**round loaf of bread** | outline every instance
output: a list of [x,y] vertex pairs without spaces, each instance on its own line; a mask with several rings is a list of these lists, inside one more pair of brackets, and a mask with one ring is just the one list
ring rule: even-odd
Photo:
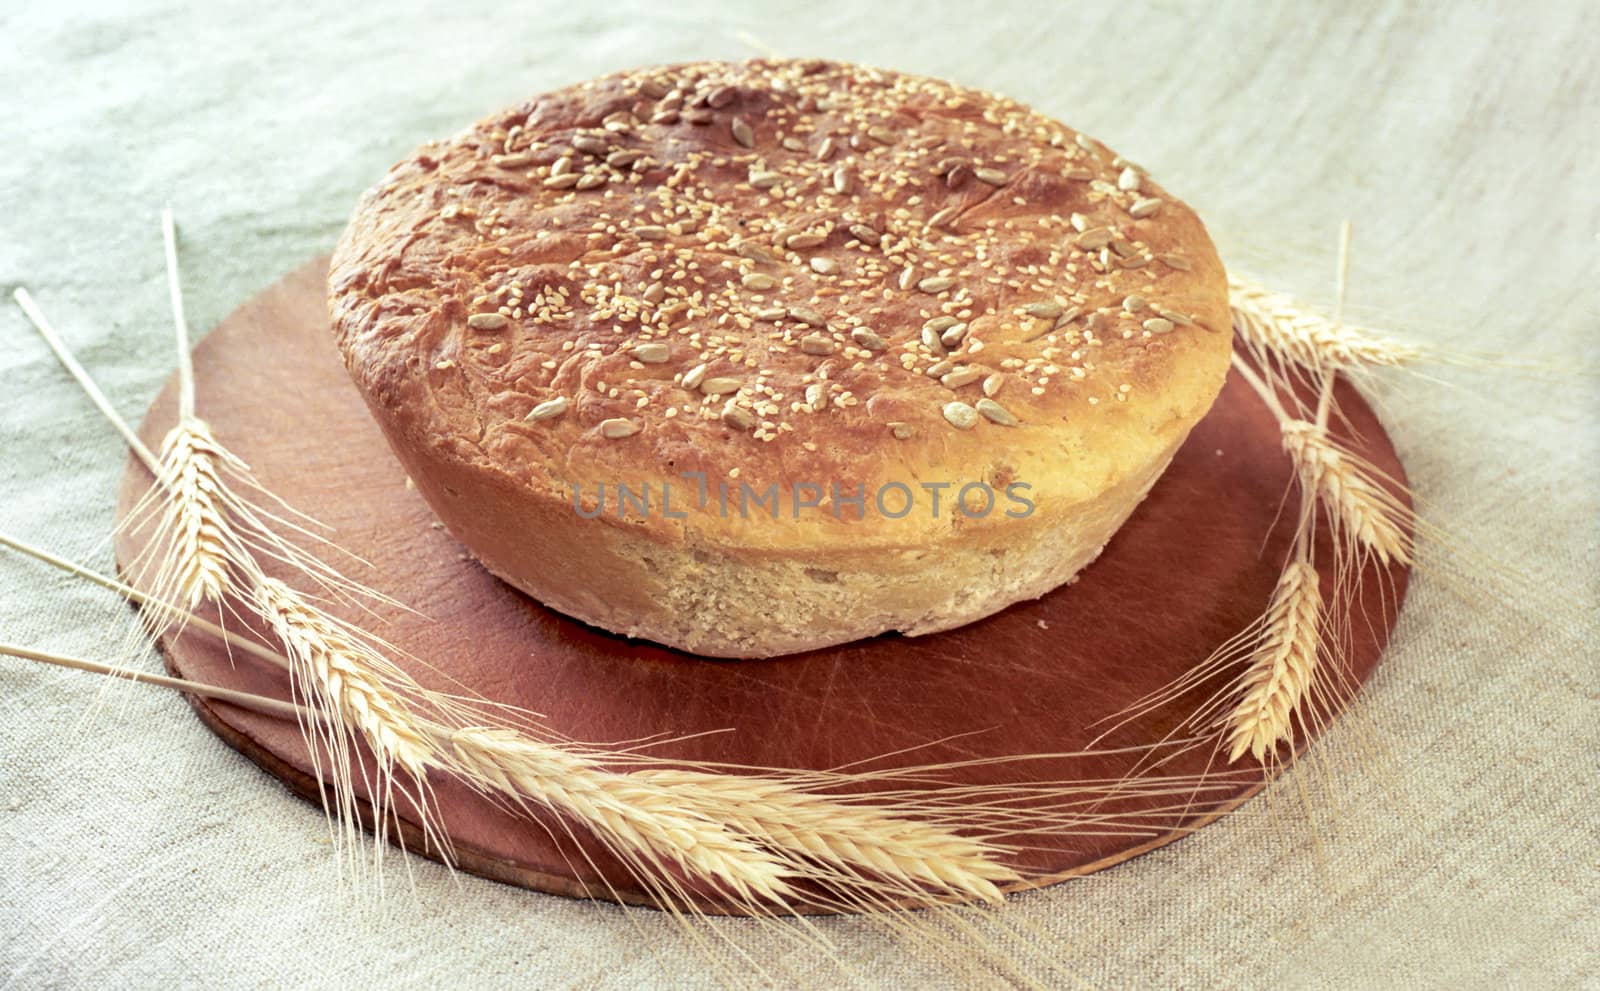
[[1149,489],[1222,387],[1231,340],[1224,270],[1199,219],[1143,172],[1093,140],[1010,100],[932,79],[824,61],[761,60],[681,65],[619,73],[540,96],[414,153],[363,198],[334,256],[328,284],[332,327],[348,368],[394,452],[441,521],[492,572],[551,608],[606,630],[709,656],[769,657],[895,631],[920,635],[970,622],[1066,583],[1095,558]]

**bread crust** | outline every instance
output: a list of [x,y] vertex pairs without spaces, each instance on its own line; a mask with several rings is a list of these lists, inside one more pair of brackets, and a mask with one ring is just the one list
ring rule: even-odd
[[[336,251],[329,279],[330,321],[352,377],[398,456],[442,520],[487,567],[547,605],[603,628],[714,656],[770,656],[895,630],[918,634],[961,624],[1066,582],[1104,546],[1217,396],[1231,345],[1224,270],[1197,216],[1138,169],[1075,131],[1008,100],[935,80],[829,62],[759,61],[685,65],[618,73],[539,97],[417,151],[364,197]],[[960,512],[951,495],[969,483],[989,485],[996,501],[985,515]],[[896,517],[873,498],[896,484],[913,493],[915,509]],[[654,493],[651,511],[616,513],[618,486]],[[739,511],[742,490],[776,496],[779,513]],[[1009,485],[1022,485],[1031,514],[1007,514]],[[863,505],[832,499],[834,485]],[[936,482],[945,512],[931,511]]]

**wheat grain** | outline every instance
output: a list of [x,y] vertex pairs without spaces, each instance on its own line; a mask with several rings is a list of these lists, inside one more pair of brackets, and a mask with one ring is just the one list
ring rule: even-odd
[[637,774],[611,772],[566,749],[499,728],[464,727],[449,735],[453,768],[480,785],[511,796],[525,798],[576,818],[635,866],[657,864],[663,855],[747,899],[757,896],[780,902],[791,890],[782,878],[788,869],[776,859],[709,816],[685,809],[684,797]]
[[1319,496],[1326,510],[1343,532],[1376,554],[1383,563],[1412,563],[1414,548],[1409,510],[1374,481],[1371,468],[1359,458],[1340,449],[1329,436],[1325,428],[1305,420],[1286,418],[1280,422],[1283,446],[1292,457],[1303,486]]
[[827,864],[849,869],[864,868],[890,880],[905,882],[912,893],[919,884],[950,893],[971,895],[996,904],[1004,898],[994,882],[1017,881],[1019,874],[994,860],[997,851],[988,845],[923,822],[891,814],[879,807],[843,803],[829,796],[806,792],[772,778],[668,769],[636,772],[633,776],[669,787],[695,808],[769,845]]
[[1415,346],[1376,335],[1362,328],[1349,326],[1311,311],[1290,296],[1268,290],[1252,280],[1229,274],[1229,294],[1235,329],[1248,345],[1258,353],[1276,354],[1305,367],[1318,370],[1348,370],[1369,367],[1402,367],[1422,358],[1421,351]]
[[1230,762],[1235,762],[1247,751],[1261,761],[1291,732],[1291,721],[1312,682],[1317,664],[1321,599],[1316,568],[1302,559],[1288,565],[1280,576],[1263,624],[1261,639],[1240,682],[1241,701],[1226,719]]

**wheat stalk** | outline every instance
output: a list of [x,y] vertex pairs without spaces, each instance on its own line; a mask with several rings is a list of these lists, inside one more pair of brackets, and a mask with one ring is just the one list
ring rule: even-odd
[[668,787],[698,809],[778,849],[849,870],[864,869],[913,888],[919,884],[950,893],[964,893],[996,904],[1004,899],[995,883],[1020,880],[1019,874],[992,859],[998,851],[986,844],[867,804],[846,804],[829,796],[801,791],[783,782],[761,777],[665,769],[636,772],[635,776]]
[[1350,370],[1371,367],[1402,367],[1421,359],[1422,351],[1411,344],[1386,338],[1314,312],[1289,295],[1274,292],[1248,278],[1229,273],[1229,293],[1235,328],[1241,338],[1259,355],[1274,354],[1312,370]]
[[1241,699],[1226,720],[1230,762],[1235,762],[1247,751],[1261,761],[1292,731],[1291,721],[1312,683],[1318,661],[1320,600],[1318,572],[1309,562],[1301,558],[1288,565],[1281,574],[1263,622],[1261,640],[1237,686]]

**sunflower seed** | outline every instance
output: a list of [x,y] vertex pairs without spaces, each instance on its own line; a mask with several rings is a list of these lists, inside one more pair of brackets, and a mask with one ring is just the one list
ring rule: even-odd
[[1005,379],[1003,373],[995,372],[984,379],[981,389],[986,397],[991,397],[998,394],[1004,385]]
[[1080,167],[1074,167],[1066,170],[1063,174],[1064,178],[1073,181],[1088,181],[1093,179],[1095,174],[1091,169]]
[[652,99],[659,99],[667,95],[669,91],[669,87],[660,81],[655,79],[647,79],[640,86],[640,91],[643,95]]
[[789,317],[813,327],[823,327],[827,324],[825,317],[818,311],[809,307],[801,306],[789,306],[787,312]]
[[593,189],[606,184],[608,181],[608,177],[602,174],[596,174],[592,173],[581,176],[575,185],[575,188],[581,191]]
[[647,302],[654,304],[660,303],[665,297],[665,287],[659,283],[653,283],[645,289],[642,298]]
[[901,273],[898,278],[898,287],[903,291],[908,291],[917,283],[917,274],[914,267],[906,267]]
[[924,369],[924,373],[927,377],[938,379],[955,368],[955,363],[953,359],[945,358]]
[[830,337],[818,334],[809,334],[801,339],[800,348],[803,353],[816,356],[828,355],[834,351],[834,343]]
[[928,227],[932,228],[941,227],[949,229],[953,227],[954,220],[959,216],[960,206],[953,205],[941,209],[928,219]]
[[604,139],[589,135],[579,135],[571,138],[571,144],[574,149],[591,155],[602,156],[608,153],[609,145]]
[[707,104],[713,108],[720,109],[732,103],[738,94],[736,88],[730,85],[723,85],[711,91],[707,97]]
[[1062,307],[1059,303],[1046,301],[1027,304],[1024,308],[1025,312],[1030,316],[1042,319],[1054,320],[1061,315]]
[[942,315],[937,317],[932,318],[925,323],[924,327],[936,333],[941,333],[960,322],[956,317],[948,315]]
[[1125,269],[1135,269],[1142,268],[1148,264],[1150,260],[1150,256],[1142,254],[1136,254],[1125,257],[1118,258],[1118,265]]
[[524,418],[525,422],[536,422],[560,416],[568,410],[570,403],[567,397],[559,396],[536,404]]
[[884,144],[892,144],[895,140],[895,136],[891,130],[881,125],[875,125],[868,128],[866,133],[869,137],[878,142]]
[[978,414],[972,406],[960,401],[952,401],[943,406],[942,411],[944,418],[953,426],[961,430],[969,430],[977,424]]
[[1076,144],[1084,150],[1091,152],[1097,152],[1097,147],[1095,142],[1086,135],[1080,133],[1076,135],[1074,139]]
[[743,384],[741,379],[729,376],[719,376],[704,379],[699,386],[701,392],[709,396],[714,396],[737,392]]
[[1125,312],[1133,313],[1143,309],[1148,305],[1147,301],[1143,296],[1136,294],[1129,294],[1122,302],[1122,307]]
[[805,389],[806,402],[813,412],[820,411],[828,407],[828,397],[825,388],[820,384],[811,384]]
[[767,307],[752,311],[752,315],[757,319],[767,321],[775,321],[781,319],[787,315],[787,310],[782,307]]
[[692,390],[698,388],[707,375],[707,365],[702,363],[695,366],[683,375],[681,384],[686,389]]
[[976,402],[976,411],[992,422],[1004,426],[1016,426],[1019,421],[1010,411],[994,400],[986,397]]
[[944,330],[940,336],[941,343],[947,348],[956,348],[967,334],[969,325],[963,322],[955,324]]
[[1109,244],[1112,251],[1121,258],[1126,258],[1130,257],[1136,253],[1136,248],[1132,243],[1123,238],[1117,237],[1113,237]]
[[758,421],[756,416],[749,410],[734,404],[730,402],[721,412],[721,419],[724,424],[737,430],[745,431],[753,428]]
[[682,117],[692,125],[708,125],[714,121],[714,113],[707,109],[691,109],[683,112]]
[[580,178],[578,174],[569,172],[561,175],[554,175],[544,180],[542,186],[555,189],[565,189],[576,185]]
[[990,167],[981,167],[973,170],[974,177],[991,186],[1002,186],[1009,180],[1007,174],[1001,170]]
[[1172,321],[1164,318],[1157,317],[1145,320],[1142,325],[1145,330],[1153,334],[1166,334],[1172,332],[1175,326]]
[[881,336],[867,328],[859,327],[851,330],[851,338],[859,346],[869,351],[880,351],[885,349],[887,345]]
[[1169,310],[1159,307],[1152,307],[1153,311],[1159,316],[1170,321],[1177,326],[1190,326],[1195,322],[1188,316],[1179,312]]
[[1139,190],[1141,183],[1140,173],[1132,167],[1128,166],[1123,168],[1117,179],[1117,187],[1124,191],[1135,192]]
[[634,235],[642,240],[658,241],[666,239],[670,233],[666,227],[655,225],[642,225],[631,228]]
[[755,137],[753,129],[748,120],[741,116],[735,116],[730,123],[730,131],[735,141],[746,148],[752,148],[755,143]]
[[1089,218],[1082,213],[1074,212],[1070,214],[1069,221],[1072,227],[1077,231],[1081,233],[1089,229],[1090,223]]
[[964,163],[958,163],[945,174],[945,181],[947,188],[954,190],[959,189],[973,173],[972,168]]
[[635,360],[645,364],[662,364],[668,362],[670,349],[666,343],[660,342],[647,342],[635,346],[632,351],[632,355]]
[[613,418],[602,421],[599,426],[601,433],[607,439],[619,439],[634,435],[639,432],[640,427],[634,422],[624,418]]
[[831,136],[827,136],[818,147],[815,153],[815,158],[820,161],[825,161],[830,158],[836,148],[836,144],[835,139]]
[[1099,250],[1109,244],[1114,236],[1110,230],[1105,228],[1094,228],[1078,234],[1074,239],[1074,244],[1078,247],[1087,251]]
[[771,289],[777,285],[777,280],[769,274],[751,272],[742,276],[741,283],[744,288],[759,291]]
[[606,157],[606,164],[612,167],[621,169],[632,165],[644,156],[644,152],[636,149],[625,149],[613,152]]
[[941,384],[950,389],[955,390],[974,383],[983,377],[984,373],[982,369],[972,366],[966,366],[943,374],[940,378]]
[[832,189],[835,193],[841,195],[848,195],[853,187],[853,178],[849,169],[842,165],[833,171],[831,178]]
[[922,343],[933,354],[943,356],[947,351],[942,343],[940,333],[926,326],[922,330],[921,337]]
[[934,294],[945,291],[954,286],[956,282],[954,278],[946,276],[932,276],[920,280],[917,284],[917,289],[923,292]]
[[910,425],[903,422],[891,421],[887,425],[890,429],[893,436],[899,440],[905,440],[909,439],[913,436],[915,431]]
[[530,153],[523,153],[491,156],[490,162],[497,167],[510,169],[522,167],[533,163],[535,157]]
[[509,322],[506,316],[499,313],[479,313],[469,316],[467,323],[468,327],[475,330],[498,330],[504,328]]
[[655,124],[671,125],[678,122],[680,115],[679,111],[675,109],[664,109],[657,112],[651,116],[650,123]]
[[826,241],[826,234],[814,233],[803,233],[791,235],[784,240],[784,246],[793,250],[803,250],[818,247]]
[[1193,267],[1187,258],[1177,254],[1168,253],[1157,256],[1160,261],[1167,266],[1176,270],[1183,271],[1190,271]]
[[783,178],[782,174],[778,172],[765,170],[752,170],[749,174],[749,183],[756,188],[772,188],[781,182]]
[[770,252],[756,242],[741,239],[734,244],[734,251],[741,257],[760,263],[773,263],[778,259]]
[[820,256],[811,258],[809,263],[812,270],[817,273],[826,275],[836,273],[839,267],[837,262],[831,258]]
[[847,229],[851,236],[862,242],[875,245],[881,242],[882,234],[873,228],[864,224],[853,224]]
[[1081,307],[1072,307],[1061,314],[1056,319],[1052,329],[1058,330],[1070,323],[1080,315],[1081,311]]
[[1140,219],[1154,216],[1161,208],[1164,202],[1159,198],[1144,198],[1135,201],[1129,208],[1128,212],[1133,218]]

